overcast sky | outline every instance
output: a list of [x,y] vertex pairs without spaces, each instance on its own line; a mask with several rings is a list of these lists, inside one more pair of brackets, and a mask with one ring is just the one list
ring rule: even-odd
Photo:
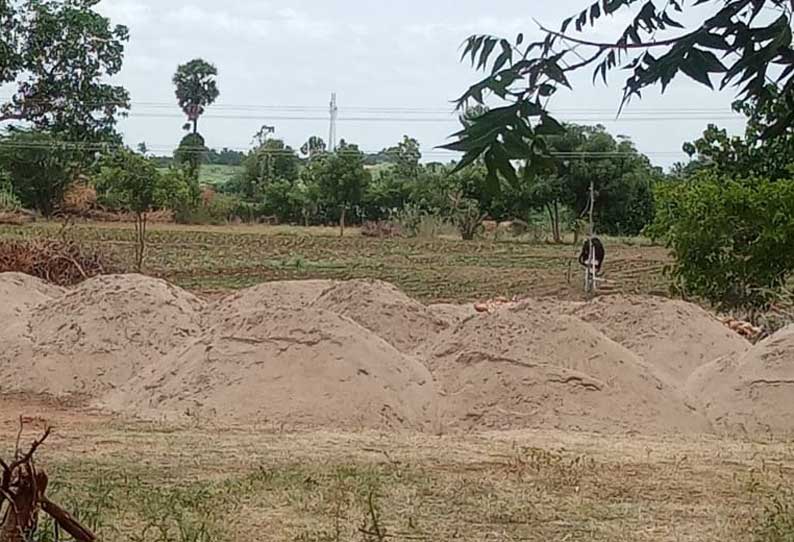
[[[286,3],[263,0],[187,0],[104,0],[99,8],[116,22],[130,26],[131,36],[120,81],[130,90],[133,102],[132,116],[121,124],[129,144],[144,141],[158,153],[172,149],[180,139],[183,120],[175,103],[171,77],[178,64],[199,56],[218,65],[221,96],[199,125],[210,147],[248,148],[254,133],[264,124],[276,125],[278,136],[297,148],[312,134],[328,139],[328,105],[330,93],[337,92],[340,111],[338,135],[370,152],[395,144],[405,133],[420,140],[426,159],[446,160],[449,156],[436,150],[457,127],[449,104],[478,76],[469,66],[458,62],[460,43],[471,33],[492,33],[513,38],[519,31],[537,34],[535,19],[551,27],[590,3],[579,0],[532,1],[524,0],[405,0],[390,2],[295,0]],[[680,144],[698,136],[710,119],[736,132],[742,129],[741,119],[731,115],[732,92],[717,93],[682,78],[661,98],[656,91],[633,103],[617,123],[614,119],[620,97],[621,73],[613,73],[610,87],[592,85],[589,69],[575,84],[575,92],[561,92],[550,104],[563,120],[604,124],[615,134],[629,135],[655,163],[665,166],[684,158]],[[624,17],[600,24],[597,35],[610,38],[628,20]]]

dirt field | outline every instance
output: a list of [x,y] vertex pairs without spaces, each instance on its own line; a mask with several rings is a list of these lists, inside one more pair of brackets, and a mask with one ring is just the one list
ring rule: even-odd
[[[0,276],[1,313],[11,323],[0,330],[0,453],[11,451],[22,415],[27,419],[24,442],[51,423],[56,431],[37,461],[51,472],[53,495],[105,540],[189,542],[254,540],[337,541],[429,540],[785,541],[794,528],[794,401],[790,401],[794,332],[788,328],[755,348],[697,306],[646,296],[656,287],[665,256],[659,248],[614,245],[611,278],[622,277],[619,293],[583,305],[565,277],[572,247],[535,246],[511,242],[387,241],[307,235],[305,230],[215,230],[164,227],[156,232],[150,260],[160,275],[199,289],[199,297],[163,281],[137,276],[101,277],[67,291],[22,276]],[[126,252],[126,229],[80,227],[80,237]],[[470,300],[515,293],[529,298],[489,314],[476,314]],[[315,280],[264,284],[222,297],[218,290],[236,289],[262,278]],[[2,230],[4,235],[53,235],[55,230],[40,226],[33,230]],[[397,286],[373,280],[341,282],[354,277],[393,279]],[[336,262],[336,267],[309,266],[303,261]],[[292,258],[301,264],[277,265],[278,258]]]
[[[468,301],[497,296],[579,296],[581,279],[578,267],[569,265],[578,255],[578,247],[534,244],[514,240],[465,242],[449,239],[370,239],[362,237],[352,228],[344,239],[337,238],[338,229],[252,226],[205,227],[153,225],[149,235],[149,248],[146,261],[147,273],[166,279],[182,287],[207,293],[243,288],[267,281],[280,280],[375,278],[395,284],[409,295],[424,302]],[[669,261],[665,248],[648,246],[644,240],[607,240],[608,259],[605,278],[615,282],[609,288],[627,293],[666,293],[667,287],[661,271]],[[76,239],[95,244],[115,253],[120,261],[132,264],[133,228],[112,225],[75,225],[69,234]],[[60,227],[57,223],[18,227],[0,226],[0,236],[58,236]],[[573,273],[569,284],[569,266]]]
[[480,540],[747,541],[779,517],[765,514],[763,509],[794,480],[794,448],[791,444],[725,440],[701,437],[662,438],[523,431],[450,437],[323,433],[282,434],[245,427],[178,427],[165,424],[127,424],[70,406],[6,399],[0,401],[0,439],[8,444],[16,438],[18,414],[37,415],[53,423],[57,431],[40,456],[57,482],[53,493],[109,540],[237,541],[248,540],[287,541],[379,540],[361,531],[375,532],[368,504],[372,494],[377,523],[390,540]]

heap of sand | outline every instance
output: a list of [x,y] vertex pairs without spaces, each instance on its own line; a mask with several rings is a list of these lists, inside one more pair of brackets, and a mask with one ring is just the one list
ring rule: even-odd
[[293,429],[325,427],[347,429],[424,429],[432,419],[435,396],[431,374],[417,360],[403,355],[377,336],[347,318],[325,310],[312,308],[276,308],[249,312],[229,317],[186,347],[170,356],[106,398],[105,405],[113,409],[146,417],[157,417],[167,414],[186,414],[232,422],[262,424]]
[[311,305],[325,292],[337,285],[336,281],[318,280],[308,280],[304,281],[281,281],[264,283],[235,293],[215,303],[210,304],[206,310],[206,316],[207,328],[220,323],[231,316],[264,309],[280,307],[293,308],[301,308]]
[[592,302],[579,305],[574,314],[646,361],[678,386],[683,386],[694,371],[720,357],[741,355],[750,348],[750,344],[740,336],[727,328],[717,318],[700,307],[686,302],[655,297],[614,295],[597,298]]
[[0,321],[9,323],[21,318],[37,305],[44,302],[50,301],[63,295],[65,290],[34,277],[20,273],[1,273],[0,278]]
[[789,326],[758,344],[742,356],[726,356],[702,367],[690,378],[687,387],[690,396],[703,404],[706,412],[717,429],[733,434],[755,434],[759,433],[794,434],[794,326]]
[[508,307],[467,320],[442,337],[431,351],[428,363],[435,377],[443,423],[466,429],[493,429],[550,428],[605,432],[634,431],[645,433],[692,432],[708,432],[709,426],[704,418],[683,400],[683,396],[639,357],[578,318],[563,314],[558,303],[527,301],[515,307]]
[[402,352],[413,353],[419,349],[430,339],[449,326],[448,321],[436,315],[424,305],[408,297],[394,285],[375,280],[355,280],[339,284],[322,294],[313,305],[317,308],[335,312],[348,317],[385,340]]
[[635,431],[640,433],[709,432],[713,427],[730,432],[794,433],[794,328],[788,328],[753,348],[701,308],[685,303],[655,298],[612,296],[584,304],[543,299],[505,305],[491,314],[477,314],[471,306],[439,305],[427,307],[380,281],[268,283],[240,292],[208,306],[192,295],[161,280],[135,275],[99,277],[67,291],[19,274],[0,274],[0,309],[8,324],[0,328],[0,393],[21,392],[57,396],[84,395],[119,413],[149,418],[194,415],[206,420],[296,428],[451,430],[546,428],[607,432]]
[[14,339],[0,359],[0,373],[4,390],[23,391],[56,396],[77,395],[94,395],[125,383],[135,374],[150,363],[157,363],[173,349],[200,332],[202,302],[192,295],[163,281],[138,275],[96,277],[86,281],[76,288],[52,300],[37,304],[24,318],[27,328],[24,337]]

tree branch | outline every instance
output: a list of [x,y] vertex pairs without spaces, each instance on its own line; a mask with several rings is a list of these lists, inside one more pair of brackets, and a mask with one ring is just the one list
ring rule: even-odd
[[43,436],[39,439],[33,442],[29,451],[21,458],[17,460],[11,464],[8,470],[12,471],[12,472],[24,464],[28,463],[31,459],[37,450],[51,434],[52,430],[49,426],[45,432]]
[[538,23],[540,30],[548,34],[569,42],[580,45],[598,48],[602,50],[617,49],[646,49],[656,47],[669,47],[691,36],[692,34],[686,34],[665,40],[634,44],[625,44],[605,42],[596,42],[573,37],[556,31],[550,30]]

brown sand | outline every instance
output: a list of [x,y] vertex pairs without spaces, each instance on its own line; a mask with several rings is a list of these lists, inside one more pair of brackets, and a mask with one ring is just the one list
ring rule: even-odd
[[574,314],[642,358],[678,386],[683,386],[692,373],[700,367],[720,357],[740,355],[750,349],[750,343],[728,329],[714,316],[698,306],[686,302],[655,297],[648,297],[615,295],[598,298],[590,303],[579,305]]
[[701,432],[709,430],[706,420],[686,404],[677,390],[667,384],[638,357],[579,319],[561,313],[556,303],[536,301],[469,319],[440,340],[428,361],[437,381],[443,420],[451,425],[468,429],[560,428],[590,431]]
[[12,324],[37,305],[46,301],[50,301],[65,294],[65,290],[34,277],[20,273],[1,273],[0,278],[0,319],[5,325]]
[[423,306],[390,285],[378,281],[273,283],[246,290],[207,307],[192,295],[162,281],[136,275],[95,278],[68,292],[27,277],[0,274],[0,304],[11,324],[0,328],[0,392],[42,393],[55,396],[86,395],[117,412],[148,417],[195,415],[201,418],[295,428],[477,430],[531,428],[640,433],[709,432],[712,423],[722,431],[794,433],[794,327],[780,333],[752,349],[703,310],[691,305],[659,299],[615,296],[584,304],[563,303],[548,299],[526,301],[479,316],[471,306]]
[[328,280],[308,280],[306,281],[280,281],[264,283],[248,289],[242,290],[208,306],[205,312],[207,316],[207,327],[211,327],[234,315],[270,308],[282,307],[289,308],[301,308],[311,305],[325,292],[331,289],[339,283]]
[[0,361],[0,372],[5,390],[24,391],[60,396],[76,394],[92,395],[123,384],[149,363],[156,363],[174,348],[200,332],[200,313],[203,303],[190,294],[163,281],[138,275],[100,277],[89,280],[61,297],[38,305],[31,310],[27,318],[27,329],[23,337],[10,347]]
[[118,410],[150,417],[165,413],[190,414],[200,417],[294,428],[328,427],[351,429],[409,428],[420,429],[426,426],[433,413],[434,395],[432,377],[418,361],[404,356],[378,337],[346,318],[320,309],[278,308],[250,312],[227,319],[214,329],[132,381],[123,389],[107,396],[106,405]]
[[479,315],[472,304],[463,305],[447,304],[434,304],[427,307],[429,313],[432,317],[448,323],[448,325],[455,325],[459,324],[465,320]]
[[392,284],[374,280],[353,280],[339,285],[326,292],[314,303],[314,307],[331,311],[351,318],[363,327],[380,336],[400,351],[407,353],[414,353],[430,339],[449,326],[448,322],[436,316],[425,306],[407,296]]
[[700,401],[716,427],[729,433],[755,433],[794,434],[794,326],[790,326],[757,345],[741,357],[726,356],[701,368],[690,378],[687,387],[690,396]]

